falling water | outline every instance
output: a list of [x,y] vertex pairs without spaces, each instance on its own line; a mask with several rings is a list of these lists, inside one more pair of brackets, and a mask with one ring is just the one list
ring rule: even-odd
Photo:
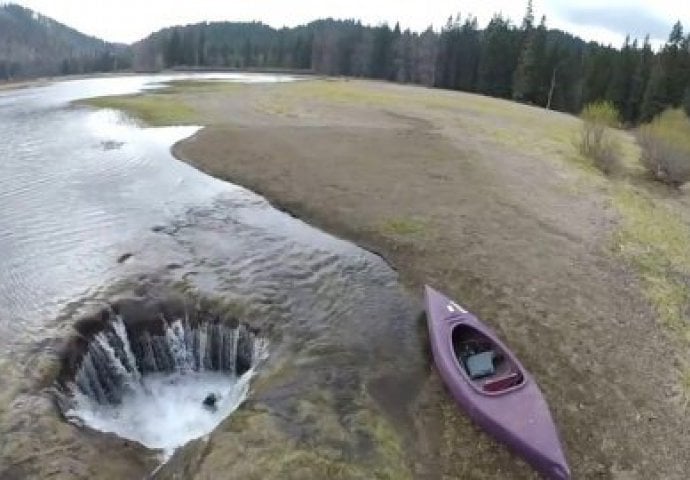
[[[187,442],[210,432],[244,400],[256,365],[266,354],[265,342],[242,323],[224,323],[218,318],[193,324],[188,317],[167,319],[162,315],[137,335],[132,333],[137,328],[128,325],[120,314],[111,311],[105,327],[91,338],[71,379],[63,382],[61,403],[66,417],[72,422],[140,442],[148,447],[164,449],[168,453]],[[203,405],[204,399],[211,393],[219,400],[212,408]]]

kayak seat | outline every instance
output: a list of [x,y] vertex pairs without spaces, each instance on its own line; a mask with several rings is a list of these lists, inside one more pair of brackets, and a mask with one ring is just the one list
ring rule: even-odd
[[494,363],[495,353],[491,350],[467,356],[465,360],[465,365],[469,375],[472,380],[480,379],[495,374],[495,368]]

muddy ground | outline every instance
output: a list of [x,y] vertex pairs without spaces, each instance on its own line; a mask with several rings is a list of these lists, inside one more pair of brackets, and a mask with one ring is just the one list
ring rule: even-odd
[[[607,179],[587,165],[573,144],[579,123],[571,116],[479,96],[372,82],[311,80],[291,84],[218,87],[211,85],[177,85],[167,93],[148,94],[164,102],[186,103],[195,114],[173,123],[195,122],[207,127],[175,147],[175,155],[209,174],[247,187],[267,197],[273,204],[325,230],[381,254],[399,273],[406,288],[420,299],[424,283],[448,293],[496,328],[538,380],[558,423],[575,478],[683,479],[690,470],[690,421],[682,381],[687,345],[660,317],[643,276],[630,258],[619,254],[615,241],[626,221],[616,206],[617,191],[628,187],[629,178]],[[419,391],[401,393],[412,398],[400,405],[381,405],[398,423],[410,475],[416,478],[532,478],[530,470],[470,424],[451,400],[429,362]],[[231,457],[246,452],[229,440],[224,447],[221,433],[207,446],[187,454],[194,466],[175,478],[212,478],[212,472],[232,466]],[[665,195],[672,209],[688,206],[682,192]],[[636,147],[631,136],[621,133],[625,154],[633,158]],[[255,423],[264,421],[261,415],[251,417]],[[643,187],[649,196],[657,190]],[[346,470],[335,476],[348,477]]]

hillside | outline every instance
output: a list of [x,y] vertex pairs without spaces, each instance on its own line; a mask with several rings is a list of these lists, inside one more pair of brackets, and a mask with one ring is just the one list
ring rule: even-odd
[[128,68],[131,63],[127,46],[108,43],[96,38],[81,33],[50,18],[14,4],[0,5],[0,80],[48,75],[109,71]]

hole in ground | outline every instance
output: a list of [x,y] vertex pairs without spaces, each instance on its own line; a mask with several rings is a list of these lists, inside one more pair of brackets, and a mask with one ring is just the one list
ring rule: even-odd
[[219,423],[236,409],[247,396],[250,381],[260,360],[266,355],[266,342],[253,330],[230,315],[200,307],[197,301],[191,309],[188,302],[177,300],[147,302],[139,300],[122,300],[104,309],[95,316],[79,321],[76,326],[78,334],[68,342],[63,355],[62,367],[58,380],[58,402],[65,418],[77,425],[115,434],[153,449],[162,449],[169,455],[177,447],[211,432]]

